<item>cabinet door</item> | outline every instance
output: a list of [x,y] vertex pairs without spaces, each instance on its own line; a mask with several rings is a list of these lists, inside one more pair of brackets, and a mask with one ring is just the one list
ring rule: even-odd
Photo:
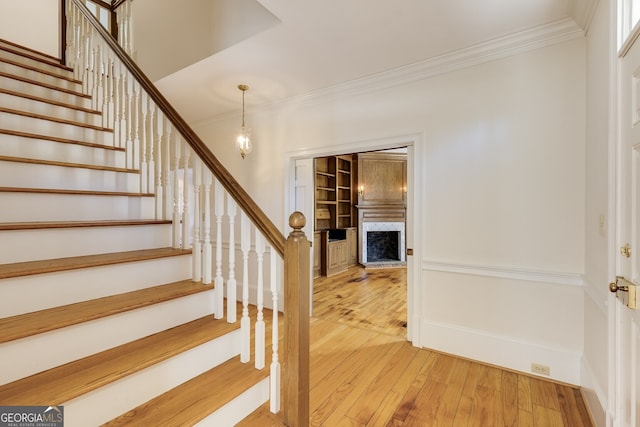
[[327,276],[338,273],[345,270],[347,266],[347,244],[346,240],[341,240],[339,241],[328,242],[327,248],[328,246],[327,255],[327,267],[326,274]]
[[314,232],[313,249],[313,278],[321,276],[322,252],[323,254],[322,247],[322,237],[320,232]]
[[337,246],[339,262],[339,266],[341,270],[342,270],[346,269],[348,262],[348,245],[346,240],[342,241],[341,240]]
[[351,266],[356,265],[358,260],[357,253],[358,244],[357,239],[357,232],[356,228],[348,228],[347,231],[347,266]]
[[326,272],[327,276],[335,273],[339,270],[340,266],[338,242],[329,242],[327,246],[327,259],[326,261],[327,265]]

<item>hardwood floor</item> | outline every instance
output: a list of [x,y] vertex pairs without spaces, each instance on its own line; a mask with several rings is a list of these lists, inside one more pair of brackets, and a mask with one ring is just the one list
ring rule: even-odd
[[406,301],[407,297],[406,288],[406,268],[368,269],[353,267],[345,272],[331,277],[318,277],[314,282],[313,318],[335,321],[347,325],[398,337],[406,337]]
[[[311,327],[310,425],[328,427],[355,426],[531,426],[535,427],[592,426],[579,389],[425,349],[416,348],[406,341],[406,269],[365,270],[361,268],[351,268],[347,272],[328,278],[318,278],[314,284],[314,309]],[[283,426],[280,414],[270,414],[267,403],[242,422],[239,426]]]

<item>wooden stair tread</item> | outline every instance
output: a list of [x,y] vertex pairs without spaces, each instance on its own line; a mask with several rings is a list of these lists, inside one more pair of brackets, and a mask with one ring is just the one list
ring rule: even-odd
[[132,169],[106,166],[75,163],[28,158],[8,156],[0,155],[0,161],[35,164],[64,167],[84,169],[130,173],[140,173],[139,169]]
[[77,96],[83,98],[90,99],[91,96],[78,91],[73,90],[60,87],[50,84],[30,79],[24,77],[11,74],[3,72],[0,72],[0,77],[3,77],[23,82],[29,84],[46,88],[52,90],[69,94]]
[[39,114],[37,114],[25,111],[10,109],[11,108],[0,107],[0,113],[12,114],[15,115],[49,121],[56,123],[61,124],[69,125],[93,130],[107,132],[113,132],[113,129],[107,128],[101,126],[93,125],[86,123]]
[[0,403],[7,405],[59,405],[74,398],[172,357],[237,329],[237,324],[230,324],[223,320],[215,320],[213,314],[170,329],[95,354],[7,384],[0,387]]
[[125,426],[193,425],[223,406],[241,393],[269,376],[269,369],[256,370],[252,363],[244,364],[234,358],[176,387],[104,424],[103,427]]
[[55,106],[71,109],[86,113],[98,115],[102,115],[101,111],[72,104],[36,96],[22,92],[18,92],[3,88],[0,88],[0,93],[23,98],[38,102],[49,104]]
[[53,77],[68,81],[75,84],[82,85],[81,81],[69,76],[60,75],[50,71],[33,66],[6,58],[0,58],[0,61],[18,67],[28,70],[33,71]]
[[49,65],[59,68],[66,71],[74,71],[71,67],[61,64],[59,59],[47,54],[9,41],[4,39],[0,39],[5,44],[11,45],[11,47],[0,45],[0,50],[2,50],[37,61]]
[[33,139],[40,139],[55,142],[63,143],[86,146],[87,147],[102,149],[116,151],[120,151],[124,152],[126,148],[111,146],[83,141],[57,137],[46,135],[12,130],[0,129],[0,134],[15,136]]
[[121,263],[142,261],[166,257],[186,255],[191,254],[191,249],[158,248],[152,249],[102,254],[63,258],[23,262],[0,265],[0,279],[55,272],[117,264]]
[[0,187],[0,193],[17,193],[15,192],[24,193],[55,194],[80,195],[111,196],[143,197],[154,197],[154,193],[138,193],[132,192],[110,191],[86,190],[60,189],[39,188],[19,187]]
[[172,220],[128,220],[109,220],[87,221],[46,221],[24,222],[20,222],[0,223],[0,231],[15,230],[51,229],[70,228],[100,227],[119,226],[155,225],[162,224],[171,224]]
[[31,336],[50,331],[128,311],[189,295],[213,289],[213,284],[206,285],[188,280],[157,286],[134,291],[47,309],[0,319],[0,343],[8,342],[14,340]]

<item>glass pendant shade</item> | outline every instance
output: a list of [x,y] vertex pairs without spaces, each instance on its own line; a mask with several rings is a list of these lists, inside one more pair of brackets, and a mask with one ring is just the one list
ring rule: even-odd
[[248,85],[244,85],[240,84],[242,85],[238,85],[238,89],[242,91],[242,124],[241,129],[236,139],[236,146],[243,160],[252,150],[251,137],[251,133],[250,129],[247,129],[245,125],[245,93],[248,89]]
[[250,130],[243,126],[238,134],[236,141],[236,146],[243,160],[250,152],[251,154],[252,148]]

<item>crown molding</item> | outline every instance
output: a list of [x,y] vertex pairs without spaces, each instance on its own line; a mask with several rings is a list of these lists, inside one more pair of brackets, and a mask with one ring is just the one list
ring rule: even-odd
[[[254,113],[282,108],[288,105],[299,105],[319,103],[387,88],[430,78],[435,76],[489,62],[586,36],[583,30],[571,17],[560,20],[481,43],[401,67],[331,86],[326,88],[253,107]],[[222,121],[238,114],[229,112],[208,118],[193,124],[197,127]]]
[[591,23],[600,0],[574,0],[574,4],[571,15],[576,22],[584,31],[585,35],[588,33]]
[[294,100],[305,103],[321,102],[323,98],[333,99],[337,96],[353,95],[409,83],[511,56],[578,38],[584,37],[585,33],[571,17],[478,44],[470,47],[454,51],[422,61],[340,84],[285,100],[285,104]]

